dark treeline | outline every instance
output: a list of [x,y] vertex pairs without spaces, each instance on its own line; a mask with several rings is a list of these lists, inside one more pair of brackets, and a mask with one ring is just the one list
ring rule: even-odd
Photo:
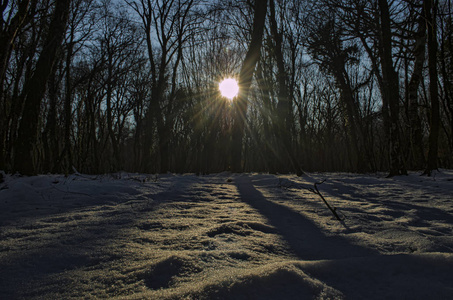
[[[123,170],[138,172],[180,172],[259,171],[263,172],[348,171],[356,172],[387,171],[391,175],[405,174],[407,170],[425,170],[426,175],[439,167],[453,168],[453,37],[452,4],[450,0],[317,0],[246,0],[240,1],[162,0],[1,0],[2,17],[0,28],[0,170],[25,174],[70,172],[101,173]],[[232,101],[222,97],[218,90],[219,81],[232,76],[240,83],[240,94]]]

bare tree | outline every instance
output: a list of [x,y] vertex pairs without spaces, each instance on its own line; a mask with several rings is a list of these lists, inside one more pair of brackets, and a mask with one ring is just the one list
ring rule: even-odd
[[[105,89],[107,130],[110,140],[110,144],[113,150],[114,162],[111,169],[115,170],[122,169],[119,139],[121,134],[121,130],[115,130],[115,127],[122,128],[121,126],[114,126],[115,123],[118,125],[118,120],[115,122],[115,118],[120,118],[120,115],[114,115],[115,109],[123,106],[120,111],[125,108],[121,102],[123,96],[120,92],[123,83],[127,81],[126,76],[131,69],[138,62],[133,60],[138,56],[137,45],[141,45],[137,40],[137,30],[125,16],[126,12],[122,12],[117,9],[111,12],[112,5],[112,1],[105,1],[102,7],[103,13],[101,17],[102,22],[102,26],[100,38],[100,44],[102,55],[105,59],[106,74],[105,75],[103,85]],[[130,106],[125,111],[126,115],[132,109]]]
[[348,142],[350,149],[350,158],[356,163],[352,163],[351,169],[355,171],[363,171],[366,169],[365,164],[365,159],[363,147],[364,142],[363,138],[363,134],[359,125],[360,119],[357,101],[354,96],[354,89],[350,75],[347,70],[348,65],[358,64],[358,49],[357,45],[351,42],[345,46],[344,40],[351,38],[347,36],[342,36],[343,29],[341,24],[337,24],[336,16],[321,13],[321,23],[313,29],[308,41],[308,48],[313,58],[320,66],[321,70],[325,70],[335,78],[336,85],[340,92],[340,100],[343,108],[342,112],[345,119],[345,124],[348,134]]
[[380,33],[379,37],[380,45],[380,53],[382,73],[382,97],[384,109],[384,117],[387,121],[384,120],[386,129],[388,133],[388,137],[390,152],[390,171],[389,176],[399,175],[407,173],[405,169],[401,148],[401,140],[399,128],[399,104],[400,100],[399,93],[399,79],[393,63],[393,56],[391,23],[389,5],[387,0],[378,0],[380,19]]
[[428,34],[427,40],[428,44],[428,57],[429,79],[430,80],[429,87],[429,93],[431,105],[430,114],[429,150],[427,160],[427,166],[424,173],[430,176],[432,171],[437,169],[438,165],[437,161],[438,157],[438,145],[440,121],[438,86],[437,56],[438,54],[437,29],[436,23],[437,7],[437,1],[431,0],[424,0],[424,8],[426,19]]
[[31,6],[36,5],[36,1],[25,0],[11,3],[8,1],[2,1],[0,5],[0,9],[4,17],[0,18],[0,169],[5,169],[6,165],[7,139],[8,130],[9,126],[8,121],[8,106],[4,91],[4,85],[5,77],[9,64],[14,43],[23,27],[32,19],[34,13],[30,13]]
[[32,5],[36,5],[36,1],[26,0],[18,1],[9,5],[8,1],[1,1],[0,8],[2,15],[8,14],[6,20],[2,17],[0,20],[0,83],[3,83],[4,78],[8,65],[14,41],[20,31],[30,19],[29,11]]
[[[81,172],[98,173],[122,169],[143,172],[192,171],[204,173],[226,170],[245,171],[295,172],[301,174],[302,170],[343,171],[388,170],[390,176],[406,173],[406,168],[426,167],[426,174],[440,166],[449,166],[453,161],[447,154],[453,150],[452,44],[451,1],[325,0],[214,1],[194,0],[128,0],[124,2],[109,0],[17,0],[0,2],[3,17],[0,24],[0,169],[28,174],[39,172],[70,172],[73,165]],[[241,93],[231,102],[221,96],[218,87],[219,80],[230,76],[238,78]],[[424,153],[428,153],[429,161],[425,162]]]
[[[274,47],[274,53],[277,65],[278,75],[277,74],[278,88],[278,95],[277,114],[279,118],[277,123],[276,134],[279,141],[281,141],[280,146],[282,150],[279,154],[285,163],[285,157],[288,157],[293,170],[300,176],[303,172],[294,152],[293,152],[291,132],[292,132],[293,118],[293,101],[289,86],[289,77],[286,70],[282,49],[283,37],[283,32],[279,31],[276,17],[274,0],[270,0],[270,29],[275,44]],[[282,170],[285,170],[285,166],[281,166]]]
[[239,84],[240,90],[238,99],[236,100],[234,114],[234,122],[232,132],[232,160],[231,164],[233,171],[239,172],[243,170],[242,157],[243,140],[246,121],[246,117],[248,106],[248,96],[256,65],[259,59],[267,8],[267,0],[262,1],[255,1],[254,10],[254,18],[251,38],[246,56],[245,56],[239,76]]
[[56,2],[52,18],[42,52],[41,52],[33,74],[27,81],[24,86],[25,98],[25,106],[20,125],[18,134],[18,138],[15,150],[14,169],[23,174],[29,175],[37,173],[35,157],[36,154],[34,146],[37,140],[39,120],[42,100],[46,91],[46,87],[49,76],[51,73],[58,55],[57,55],[63,40],[69,14],[70,0],[62,0]]
[[[151,73],[152,86],[150,104],[144,120],[144,130],[148,140],[152,136],[154,130],[153,125],[156,125],[158,136],[158,154],[160,158],[160,172],[167,172],[169,169],[170,149],[169,144],[172,134],[172,129],[174,120],[171,116],[174,102],[172,96],[169,92],[169,85],[176,82],[176,71],[182,58],[182,48],[187,39],[190,34],[191,24],[195,19],[191,17],[191,11],[195,4],[194,0],[141,0],[127,2],[138,14],[142,21],[143,29],[145,34]],[[144,144],[144,163],[150,163],[151,141]],[[145,169],[150,170],[151,166],[149,166]],[[168,80],[171,75],[171,81]]]
[[448,155],[451,159],[446,159],[451,165],[453,158],[453,70],[453,14],[452,1],[445,1],[442,6],[439,4],[440,33],[439,46],[440,69],[443,99],[443,105],[448,125],[446,131],[449,147]]
[[409,136],[409,148],[412,164],[421,168],[425,163],[424,151],[423,144],[422,127],[419,109],[420,104],[418,91],[423,78],[423,69],[425,61],[426,47],[426,23],[424,9],[421,10],[417,19],[417,30],[415,33],[415,43],[413,51],[414,59],[414,64],[412,73],[407,87],[408,109],[408,114],[410,131]]

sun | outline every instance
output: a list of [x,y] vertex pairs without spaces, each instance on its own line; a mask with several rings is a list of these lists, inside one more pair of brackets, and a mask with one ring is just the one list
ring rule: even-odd
[[237,82],[235,79],[231,78],[227,78],[225,79],[219,83],[219,89],[221,93],[221,95],[231,100],[237,95],[239,91],[239,87]]

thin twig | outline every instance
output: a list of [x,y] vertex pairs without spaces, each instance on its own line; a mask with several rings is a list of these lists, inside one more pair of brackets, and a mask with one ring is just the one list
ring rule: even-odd
[[342,222],[345,220],[341,218],[340,218],[337,213],[336,210],[338,210],[334,207],[331,207],[324,197],[320,192],[318,188],[318,186],[326,181],[326,179],[324,179],[324,180],[320,182],[314,183],[314,190],[313,188],[309,188],[308,190],[316,194],[321,197],[321,198],[326,205],[338,221]]

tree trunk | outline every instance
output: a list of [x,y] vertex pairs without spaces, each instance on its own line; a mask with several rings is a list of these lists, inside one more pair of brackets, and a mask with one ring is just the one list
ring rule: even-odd
[[43,172],[57,172],[56,167],[58,159],[58,138],[56,129],[57,127],[57,107],[58,95],[59,83],[57,79],[56,72],[57,68],[54,68],[49,78],[48,85],[49,109],[47,116],[46,125],[43,134],[44,157],[43,168]]
[[35,144],[37,140],[39,125],[39,118],[41,110],[41,103],[45,93],[47,81],[57,58],[57,53],[63,41],[66,25],[69,13],[70,0],[61,0],[56,1],[55,8],[43,48],[36,65],[36,69],[31,77],[26,83],[24,88],[25,96],[25,106],[20,125],[18,135],[18,139],[15,151],[14,164],[14,170],[26,175],[32,175],[37,173],[37,170],[34,159],[35,153]]
[[164,36],[162,39],[162,51],[160,61],[159,71],[156,75],[157,81],[153,81],[152,97],[150,106],[153,112],[156,122],[156,127],[158,135],[159,163],[159,173],[166,173],[168,170],[168,155],[167,151],[168,143],[169,136],[167,134],[163,112],[161,105],[163,101],[165,90],[168,83],[167,82],[166,74],[167,70],[167,58],[168,52],[167,45],[168,39]]
[[291,164],[292,168],[299,176],[303,174],[303,172],[292,148],[291,134],[292,124],[292,98],[291,98],[288,90],[287,81],[288,76],[285,67],[284,59],[282,51],[282,34],[278,32],[278,28],[275,15],[275,5],[274,0],[270,0],[271,31],[275,44],[274,52],[277,64],[278,74],[277,73],[278,89],[278,96],[277,113],[278,117],[276,135],[277,133],[277,139],[281,141],[279,147],[283,150],[278,153],[281,157],[276,159],[278,159],[283,162],[283,166],[280,166],[282,172],[286,172],[288,168],[287,164]]
[[423,68],[425,60],[426,36],[426,23],[424,13],[423,11],[418,22],[419,29],[418,27],[414,52],[415,57],[414,68],[411,78],[408,85],[408,102],[409,106],[408,113],[410,128],[410,145],[411,159],[415,162],[415,166],[421,168],[425,165],[425,160],[423,146],[422,126],[419,114],[418,91],[422,79]]
[[[450,134],[448,142],[449,144],[450,157],[453,158],[453,26],[442,25],[442,36],[440,42],[439,48],[440,52],[440,59],[442,78],[444,88],[445,108],[448,117],[450,128]],[[448,4],[447,13],[448,16],[452,16],[453,12],[451,8],[451,0]],[[452,20],[447,18],[446,20],[447,22]]]
[[64,148],[62,156],[64,162],[64,170],[65,174],[69,173],[73,164],[72,153],[72,148],[70,136],[71,136],[72,114],[72,93],[71,70],[71,64],[72,60],[74,43],[73,44],[74,35],[72,28],[70,40],[67,46],[66,61],[66,77],[64,109]]
[[256,75],[257,82],[263,104],[262,110],[263,112],[263,133],[261,137],[261,142],[262,152],[264,153],[263,158],[262,164],[264,169],[272,174],[277,173],[277,164],[274,141],[275,134],[273,133],[273,129],[271,125],[273,121],[273,106],[269,94],[269,89],[267,83],[266,85],[265,77],[263,73],[263,61],[259,61],[257,66]]
[[429,176],[433,170],[438,168],[437,162],[438,156],[438,142],[440,122],[440,112],[438,94],[438,81],[437,58],[438,47],[436,33],[437,33],[436,18],[436,6],[434,0],[425,0],[424,3],[428,33],[428,59],[429,77],[430,81],[429,86],[429,92],[431,105],[430,118],[429,148],[427,160],[427,166],[424,173]]
[[334,75],[337,83],[340,89],[340,95],[341,101],[346,111],[347,125],[347,132],[350,137],[349,146],[351,148],[350,153],[350,158],[352,171],[364,172],[367,168],[365,166],[365,154],[363,149],[364,141],[361,128],[357,125],[359,114],[355,102],[350,82],[346,71],[344,67],[344,62],[340,65],[338,65],[338,70],[334,71]]
[[114,161],[114,165],[110,167],[111,171],[118,171],[121,167],[121,162],[118,144],[119,144],[114,131],[112,107],[112,99],[114,74],[113,73],[113,53],[111,53],[112,49],[110,49],[110,45],[108,45],[109,49],[108,50],[108,64],[107,69],[108,72],[106,86],[107,84],[106,91],[106,106],[108,133],[111,143],[113,151]]
[[398,75],[393,66],[392,51],[392,34],[391,32],[389,6],[387,0],[380,0],[378,1],[380,12],[381,29],[380,36],[380,51],[383,82],[382,90],[383,106],[388,107],[389,117],[386,128],[388,137],[390,156],[390,171],[389,176],[407,174],[405,169],[401,151],[399,127],[399,80]]
[[267,0],[260,1],[256,0],[254,7],[254,19],[251,39],[247,53],[243,62],[239,77],[239,85],[240,89],[238,97],[234,106],[234,117],[232,133],[232,160],[231,165],[233,171],[238,172],[243,171],[242,160],[242,155],[243,141],[248,105],[248,95],[256,65],[259,59],[266,16],[267,6]]

